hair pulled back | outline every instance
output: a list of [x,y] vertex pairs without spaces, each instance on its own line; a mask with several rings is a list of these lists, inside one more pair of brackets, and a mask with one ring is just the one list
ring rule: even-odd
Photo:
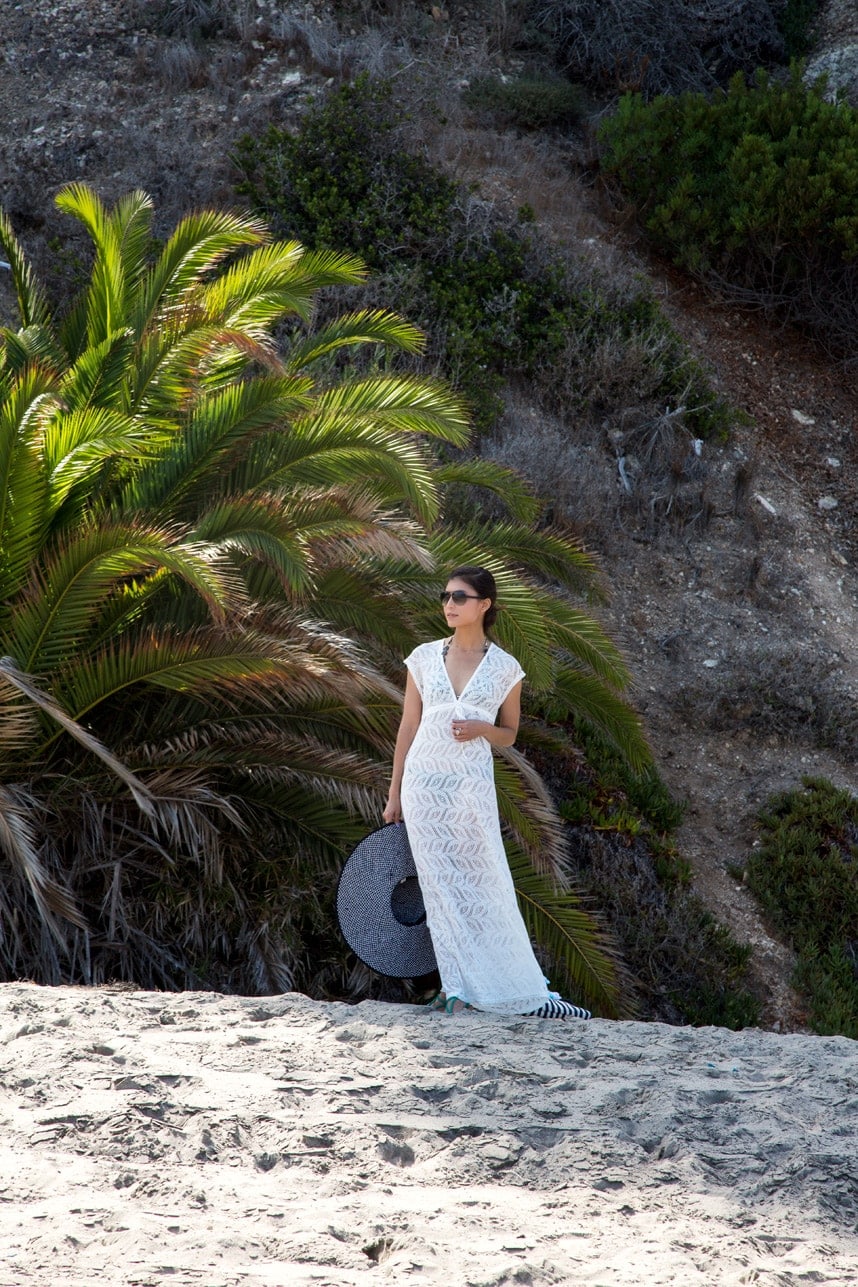
[[481,599],[490,599],[491,603],[483,618],[483,627],[486,632],[493,626],[496,620],[498,611],[496,604],[498,593],[496,582],[492,574],[480,566],[466,565],[455,569],[449,573],[447,580],[459,579],[464,581],[478,594]]

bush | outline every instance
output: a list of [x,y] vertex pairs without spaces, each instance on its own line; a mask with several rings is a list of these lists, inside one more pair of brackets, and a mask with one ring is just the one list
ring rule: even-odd
[[[272,126],[261,138],[242,138],[235,157],[243,177],[238,188],[282,233],[315,247],[347,248],[359,253],[376,273],[386,301],[423,327],[430,334],[429,364],[441,365],[472,406],[478,429],[492,425],[501,408],[499,389],[513,377],[537,377],[549,397],[563,398],[570,345],[582,370],[607,341],[623,345],[657,329],[666,337],[666,344],[652,347],[651,377],[647,382],[662,399],[675,399],[685,388],[692,368],[682,346],[645,288],[611,293],[593,282],[580,283],[569,264],[540,244],[530,228],[527,210],[512,218],[466,192],[406,145],[401,109],[393,99],[391,85],[361,77],[308,108],[297,135]],[[692,421],[699,437],[724,424],[724,410],[695,367]],[[567,406],[579,413],[587,389],[579,384]]]
[[634,88],[648,95],[709,90],[726,83],[737,70],[751,72],[761,64],[780,61],[784,55],[784,40],[776,18],[783,4],[769,0],[701,0],[692,6],[685,0],[603,0],[595,5],[591,0],[536,0],[531,14],[532,25],[550,38],[559,66],[573,78],[615,93]]
[[509,81],[496,76],[476,78],[463,93],[463,99],[469,107],[488,111],[502,122],[530,130],[567,129],[580,123],[585,111],[583,96],[579,87],[564,79],[533,76],[523,76]]
[[785,51],[789,58],[800,58],[806,55],[811,47],[811,28],[819,9],[819,0],[787,0],[778,21],[778,25],[784,41]]
[[817,1032],[858,1038],[858,797],[825,779],[805,777],[802,788],[775,796],[757,820],[761,839],[748,860],[746,879],[750,888],[780,931],[787,936],[799,956],[793,983],[809,1002],[811,1024]]
[[684,268],[727,285],[742,298],[760,303],[794,321],[806,323],[843,344],[852,344],[858,317],[858,113],[846,104],[826,102],[821,83],[806,89],[796,65],[785,83],[776,83],[761,71],[750,86],[738,75],[726,93],[717,92],[711,100],[697,93],[645,102],[641,95],[626,96],[601,130],[603,172],[616,181],[635,206],[654,242]]

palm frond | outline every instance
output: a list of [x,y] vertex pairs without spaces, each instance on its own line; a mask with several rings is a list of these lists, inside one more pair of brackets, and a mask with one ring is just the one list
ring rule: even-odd
[[412,353],[421,352],[425,345],[425,336],[420,330],[394,313],[383,310],[365,310],[337,317],[336,321],[304,338],[294,340],[288,345],[287,370],[296,371],[318,362],[321,358],[355,345],[370,343],[380,344]]
[[13,383],[0,405],[0,578],[0,601],[11,598],[25,579],[47,528],[47,481],[41,457],[41,447],[45,424],[56,407],[55,384],[53,374],[33,365],[25,369]]
[[150,790],[114,755],[104,745],[64,711],[51,696],[43,691],[31,676],[22,672],[11,658],[3,656],[0,660],[0,674],[10,684],[89,752],[99,758],[111,772],[127,786],[141,811],[150,816],[155,814]]
[[250,977],[258,995],[280,995],[295,990],[295,964],[285,959],[281,937],[266,919],[260,924],[250,926],[240,937],[236,945],[239,952],[246,953],[249,964]]
[[459,400],[448,386],[428,379],[396,375],[389,375],[343,380],[318,395],[311,411],[312,421],[322,433],[350,428],[354,431],[372,429],[392,431],[402,434],[419,434],[460,447],[466,443],[469,431],[467,416]]
[[14,761],[16,754],[31,745],[38,732],[38,724],[31,705],[22,700],[23,694],[0,672],[0,762]]
[[171,533],[125,525],[81,529],[45,557],[42,569],[31,577],[30,585],[10,612],[9,638],[14,639],[26,669],[49,674],[69,656],[74,656],[91,630],[97,628],[100,611],[125,579],[159,570],[177,576],[203,600],[212,614],[219,615],[243,598],[241,583],[225,560],[210,547],[179,543]]
[[121,258],[126,292],[123,302],[123,310],[127,317],[133,305],[140,284],[148,265],[148,257],[152,244],[153,202],[146,192],[138,189],[120,198],[110,215],[110,223]]
[[193,538],[216,544],[222,550],[238,553],[269,569],[276,577],[272,583],[242,562],[247,584],[256,600],[277,599],[285,588],[290,595],[303,595],[322,617],[327,616],[325,599],[315,586],[326,568],[346,566],[365,577],[377,560],[425,563],[427,555],[418,538],[420,529],[412,522],[379,511],[372,496],[367,497],[360,488],[332,490],[301,492],[288,496],[241,496],[226,500],[201,515],[193,533]]
[[238,556],[237,562],[252,593],[258,598],[262,587],[260,580],[252,575],[252,564],[258,564],[272,571],[275,579],[270,593],[261,597],[276,597],[284,588],[291,594],[299,594],[310,586],[312,562],[309,547],[309,534],[302,524],[294,522],[288,509],[269,499],[240,498],[217,505],[199,518],[194,535],[205,542],[213,544],[226,554]]
[[11,373],[20,375],[26,367],[34,366],[57,372],[61,370],[65,362],[65,356],[52,331],[45,325],[34,324],[15,332],[3,327],[0,333],[5,369]]
[[333,804],[348,814],[372,821],[378,818],[380,811],[379,777],[383,766],[360,751],[332,747],[308,730],[299,733],[293,728],[232,727],[226,738],[221,730],[210,728],[207,736],[200,737],[199,731],[186,735],[181,748],[174,738],[170,746],[170,759],[179,764],[204,765],[209,773],[216,767],[221,775],[227,774],[239,799],[276,808],[280,817],[284,817],[283,802],[288,792],[299,789],[308,797]]
[[625,659],[619,648],[595,619],[572,606],[568,601],[554,596],[544,596],[543,609],[550,622],[554,644],[561,659],[566,655],[572,664],[589,670],[612,687],[621,691],[630,685],[631,676]]
[[126,390],[129,366],[133,363],[132,338],[129,329],[123,328],[84,350],[64,373],[59,383],[62,399],[69,408],[79,410],[89,406],[108,407],[118,410],[127,410],[127,397]]
[[383,563],[374,569],[363,566],[355,567],[335,563],[316,570],[310,607],[319,618],[327,622],[340,633],[367,640],[372,655],[378,655],[379,649],[390,649],[403,657],[414,644],[408,621],[403,611],[403,602],[408,599],[409,588],[404,579],[387,574]]
[[69,361],[74,361],[86,351],[87,343],[88,301],[86,292],[81,292],[70,303],[60,321],[58,331],[58,337],[64,353]]
[[342,489],[358,479],[362,490],[379,507],[407,506],[424,523],[432,521],[438,512],[438,500],[429,453],[423,445],[397,434],[366,427],[350,429],[344,424],[324,427],[305,423],[293,425],[289,434],[283,435],[275,450],[263,449],[251,455],[229,479],[231,489],[271,494]]
[[314,296],[322,286],[359,284],[367,274],[362,262],[350,255],[327,253],[322,257],[310,254],[297,242],[271,244],[258,248],[232,264],[219,276],[205,285],[203,297],[206,315],[209,321],[236,326],[247,324],[269,326],[285,314],[296,314],[305,321],[309,319]]
[[166,435],[159,435],[158,428],[121,412],[105,408],[84,407],[84,409],[54,416],[46,428],[44,436],[44,459],[49,481],[50,507],[53,513],[62,505],[73,488],[81,483],[85,483],[90,506],[98,489],[98,477],[101,466],[123,459],[141,461],[162,451]]
[[260,377],[199,396],[194,403],[179,435],[157,461],[137,474],[129,499],[137,506],[176,515],[190,497],[197,500],[196,508],[205,503],[220,478],[226,476],[238,459],[247,454],[256,438],[279,427],[307,405],[307,383],[299,378]]
[[4,211],[0,208],[0,248],[9,265],[17,300],[22,328],[46,325],[51,320],[47,298],[14,233],[10,220]]
[[521,753],[508,747],[495,758],[495,779],[499,812],[504,825],[520,849],[527,854],[532,866],[556,885],[567,883],[568,856],[563,825],[543,782]]
[[594,596],[599,596],[599,569],[597,561],[576,542],[557,532],[521,523],[502,523],[466,525],[458,529],[459,535],[466,540],[471,540],[497,561],[509,566],[524,568],[549,582],[554,582],[569,590]]
[[554,969],[562,974],[562,978],[553,977],[552,983],[568,993],[575,1002],[586,1005],[605,1017],[627,1017],[628,1011],[621,999],[621,983],[615,949],[608,937],[582,905],[581,897],[571,890],[557,891],[546,877],[534,870],[523,853],[510,844],[507,851],[519,906],[529,933],[539,945],[541,953],[549,958]]
[[270,239],[264,222],[249,216],[214,210],[203,210],[182,219],[141,283],[131,321],[135,335],[139,338],[158,320],[164,320],[170,311],[229,255],[242,248],[256,246]]
[[120,329],[124,311],[126,285],[125,272],[116,226],[95,191],[85,183],[73,182],[63,187],[55,196],[55,204],[62,211],[75,217],[86,227],[96,248],[95,260],[87,292],[87,334],[91,345],[100,344]]
[[436,469],[436,478],[441,487],[452,484],[482,488],[491,492],[503,501],[512,517],[519,523],[531,524],[536,522],[544,503],[534,495],[528,482],[514,470],[501,466],[487,458],[473,457],[466,460],[443,463]]
[[323,657],[308,659],[305,650],[295,645],[277,645],[276,640],[247,633],[220,634],[209,629],[199,629],[180,636],[163,629],[156,636],[143,632],[141,638],[126,640],[66,667],[57,675],[56,685],[79,720],[101,705],[133,689],[149,687],[166,690],[186,699],[189,694],[216,696],[225,714],[235,704],[241,702],[251,687],[256,702],[273,704],[282,701],[287,684],[300,701],[302,694],[325,692],[328,686],[325,677],[330,667]]
[[[129,374],[130,406],[141,413],[176,417],[192,407],[203,389],[213,391],[233,385],[243,378],[248,367],[253,364],[279,374],[283,370],[270,336],[244,329],[204,324],[194,310],[180,309],[169,325],[146,335],[137,347],[135,367]],[[293,375],[291,386],[293,390],[310,387],[309,381],[302,385]]]
[[32,797],[26,798],[20,789],[14,790],[0,783],[0,849],[10,866],[28,887],[42,921],[60,943],[64,943],[64,934],[58,918],[82,928],[86,923],[79,911],[71,894],[48,874],[40,858],[37,831],[36,803]]
[[410,520],[380,514],[362,521],[356,517],[342,522],[338,528],[331,527],[321,539],[314,539],[312,548],[317,567],[346,565],[362,571],[379,561],[409,561],[413,564],[427,566],[430,558],[421,540],[419,527]]
[[547,696],[545,707],[549,718],[567,718],[573,714],[593,726],[626,760],[633,771],[641,773],[653,764],[652,752],[645,738],[639,716],[631,707],[596,678],[582,672],[573,665],[561,664],[557,668],[553,692]]

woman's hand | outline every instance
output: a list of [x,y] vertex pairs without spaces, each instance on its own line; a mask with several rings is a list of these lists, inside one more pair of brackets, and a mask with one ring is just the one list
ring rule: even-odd
[[470,741],[480,737],[485,737],[486,722],[478,720],[454,719],[451,726],[454,741],[461,742]]
[[399,793],[391,791],[389,795],[387,803],[383,811],[382,817],[385,823],[402,822],[402,811]]

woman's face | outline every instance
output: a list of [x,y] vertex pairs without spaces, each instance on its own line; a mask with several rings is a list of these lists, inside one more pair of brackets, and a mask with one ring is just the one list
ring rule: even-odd
[[450,578],[445,587],[446,591],[451,592],[461,591],[470,596],[461,604],[455,603],[452,599],[448,599],[443,609],[448,626],[452,629],[480,623],[491,602],[489,599],[479,599],[472,585],[460,578]]

